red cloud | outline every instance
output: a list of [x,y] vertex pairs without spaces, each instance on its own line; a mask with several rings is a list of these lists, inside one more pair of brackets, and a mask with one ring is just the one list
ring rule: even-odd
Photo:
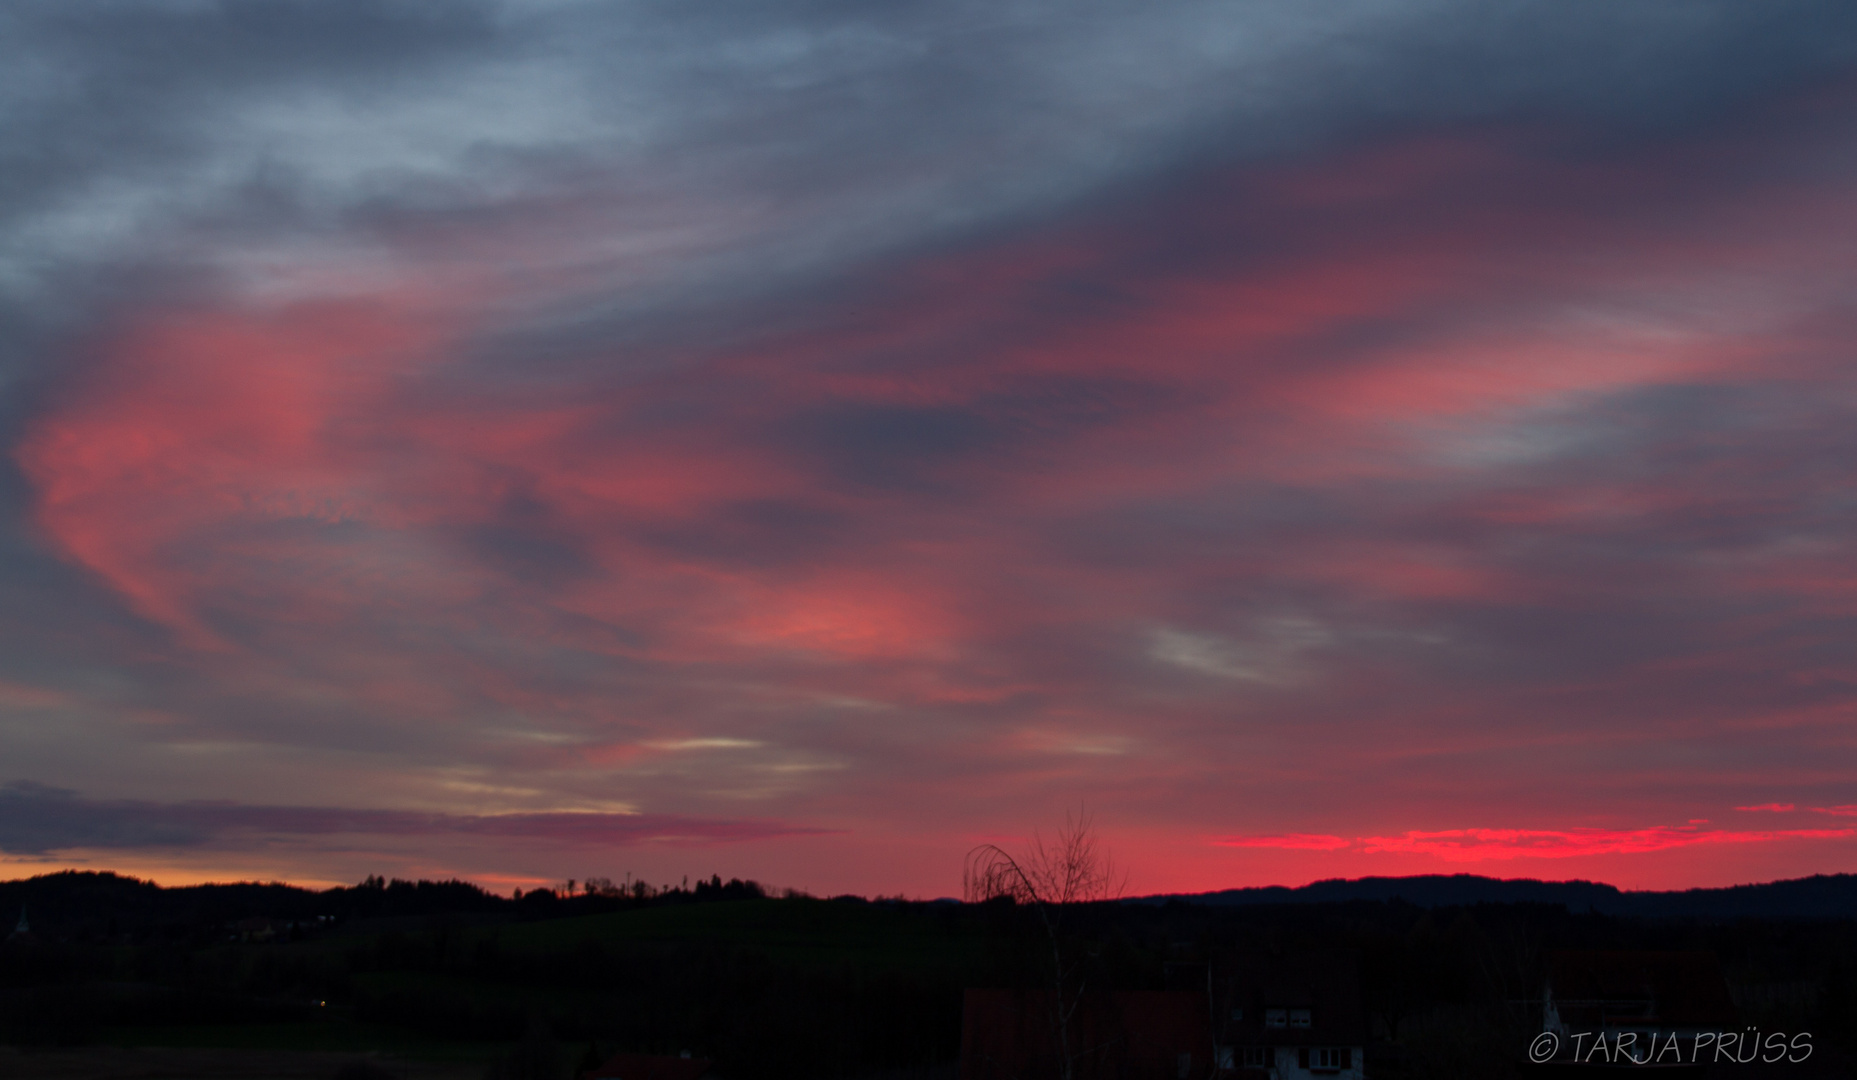
[[1479,828],[1435,831],[1411,831],[1394,836],[1337,837],[1296,835],[1224,838],[1214,842],[1219,845],[1335,851],[1346,849],[1368,854],[1382,853],[1425,854],[1451,863],[1524,858],[1564,858],[1611,854],[1638,854],[1703,844],[1753,844],[1789,840],[1842,838],[1857,835],[1857,829],[1760,831],[1703,830],[1693,825],[1620,830],[1589,828],[1565,830],[1536,830]]
[[[377,304],[312,303],[256,317],[199,312],[162,315],[120,333],[103,346],[96,379],[36,422],[17,450],[20,466],[38,491],[37,520],[71,558],[93,571],[123,595],[140,614],[184,633],[196,646],[222,645],[198,618],[201,593],[225,584],[230,562],[260,571],[292,559],[296,551],[267,539],[223,534],[227,526],[294,520],[403,528],[414,508],[377,490],[380,455],[370,444],[369,419],[389,407],[395,378],[420,361],[435,340],[431,332]],[[188,548],[214,548],[190,559]]]

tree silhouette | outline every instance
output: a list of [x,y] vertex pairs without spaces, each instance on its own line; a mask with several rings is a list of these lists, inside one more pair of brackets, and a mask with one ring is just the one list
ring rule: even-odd
[[1058,1045],[1061,1080],[1074,1080],[1076,1062],[1087,1050],[1076,1045],[1071,1026],[1086,989],[1077,956],[1068,954],[1061,926],[1066,907],[1119,898],[1127,882],[1100,841],[1088,812],[1082,810],[1074,817],[1067,811],[1064,825],[1049,845],[1038,832],[1021,857],[1016,857],[997,845],[984,843],[968,851],[963,876],[964,899],[974,904],[1003,898],[1032,908],[1037,914],[1050,948],[1052,988],[1052,1033]]

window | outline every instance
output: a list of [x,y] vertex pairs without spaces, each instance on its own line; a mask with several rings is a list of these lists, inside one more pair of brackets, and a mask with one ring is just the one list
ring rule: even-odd
[[1192,1070],[1192,1063],[1193,1055],[1189,1052],[1177,1054],[1177,1074],[1180,1080],[1187,1080]]
[[1288,1010],[1279,1008],[1265,1009],[1265,1026],[1272,1028],[1282,1028],[1287,1026]]
[[1336,1070],[1351,1068],[1351,1053],[1349,1048],[1317,1047],[1319,1048],[1301,1048],[1298,1052],[1298,1063],[1301,1068],[1315,1071]]
[[1294,1028],[1309,1028],[1312,1022],[1311,1009],[1290,1009],[1289,1014],[1289,1027]]
[[1243,1065],[1248,1068],[1268,1068],[1270,1064],[1270,1048],[1261,1046],[1248,1046],[1243,1049]]

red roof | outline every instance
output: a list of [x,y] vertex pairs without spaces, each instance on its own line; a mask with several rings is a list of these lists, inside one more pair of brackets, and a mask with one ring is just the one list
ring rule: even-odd
[[[1089,995],[1080,1002],[1070,1001],[1069,1050],[1077,1080],[1200,1080],[1213,1070],[1207,997],[1202,991],[1140,991]],[[1066,1051],[1059,1036],[1055,1000],[1051,992],[968,989],[965,1000],[960,1080],[1013,1080],[1032,1075],[1059,1075]]]

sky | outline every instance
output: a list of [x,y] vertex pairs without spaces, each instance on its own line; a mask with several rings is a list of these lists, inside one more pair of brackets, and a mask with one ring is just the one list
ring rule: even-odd
[[1543,0],[729,2],[68,1],[0,8],[0,876],[105,868],[167,882],[461,876],[500,891],[584,878],[744,877],[821,894],[958,895],[964,853],[1088,818],[1139,894],[1386,874],[1467,873],[1679,889],[1857,870],[1857,13],[1839,0]]

